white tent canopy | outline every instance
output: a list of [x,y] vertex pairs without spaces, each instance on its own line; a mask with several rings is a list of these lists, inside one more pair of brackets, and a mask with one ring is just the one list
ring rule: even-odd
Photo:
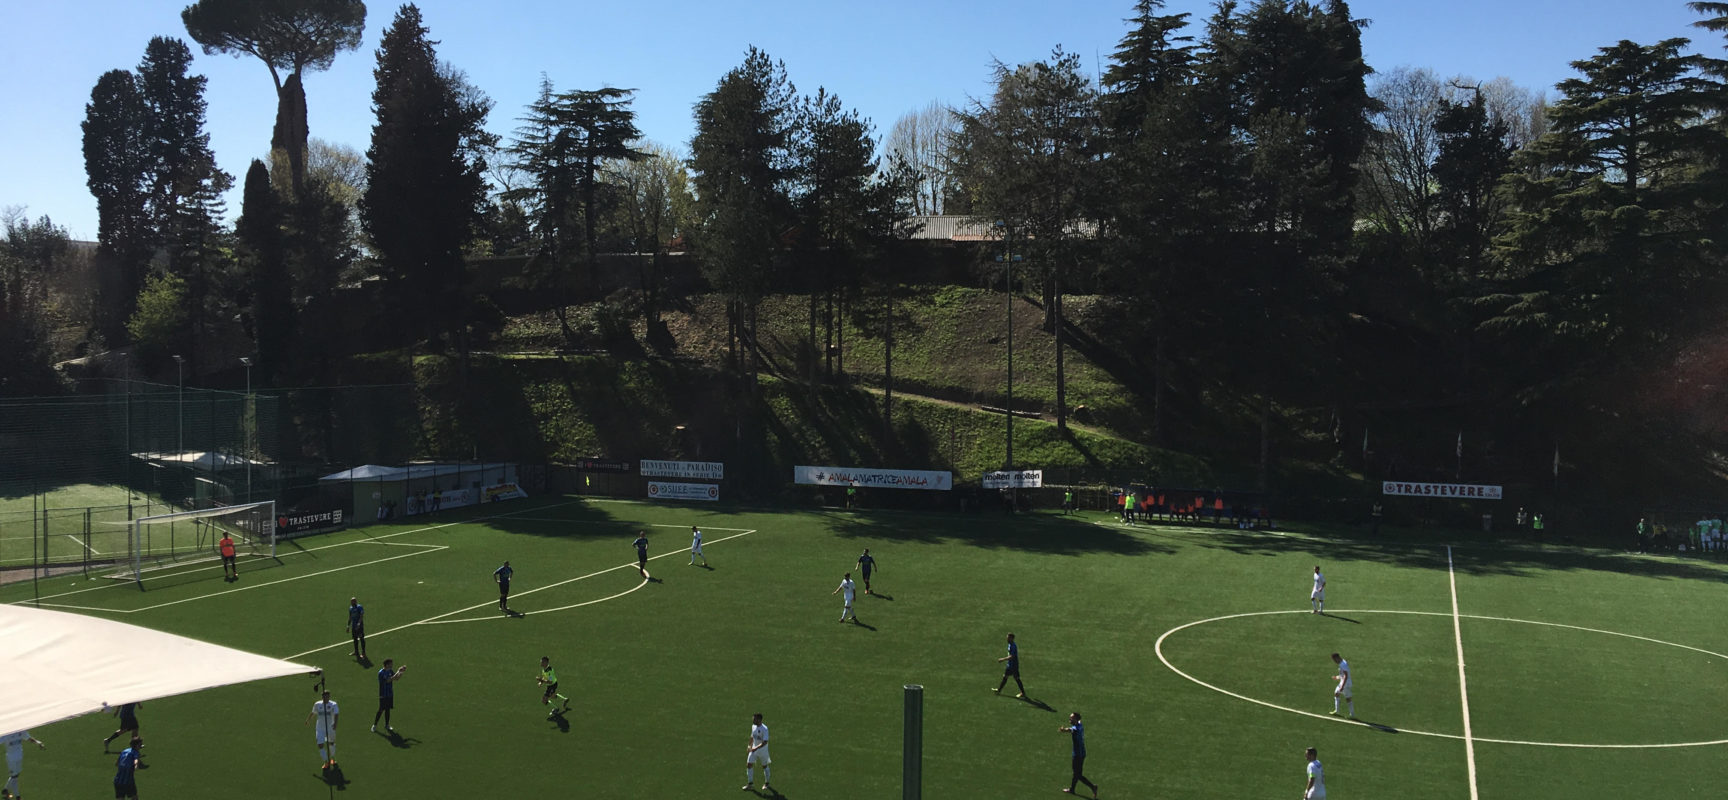
[[0,732],[18,731],[101,710],[103,702],[113,705],[154,699],[256,680],[315,672],[316,668],[278,660],[128,624],[78,614],[0,604],[0,641],[5,643],[7,677],[0,681]]
[[515,467],[513,463],[424,463],[397,467],[374,465],[365,465],[320,477],[320,481],[342,482],[363,481],[398,481],[422,478],[428,478],[467,473],[483,473],[495,471],[502,475]]

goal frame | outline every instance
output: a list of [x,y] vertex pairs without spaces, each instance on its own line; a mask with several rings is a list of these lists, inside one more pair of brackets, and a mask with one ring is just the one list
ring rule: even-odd
[[[192,522],[202,519],[227,517],[250,511],[256,513],[261,523],[253,553],[270,558],[275,558],[277,544],[275,502],[271,500],[244,504],[147,516],[133,520],[128,527],[128,565],[131,573],[129,577],[141,587],[147,560],[163,560],[153,555],[147,557],[148,528],[158,525],[171,524],[182,520]],[[171,548],[164,558],[176,565],[209,561],[220,557],[213,549],[209,555],[200,555],[196,547],[183,557],[178,555]]]

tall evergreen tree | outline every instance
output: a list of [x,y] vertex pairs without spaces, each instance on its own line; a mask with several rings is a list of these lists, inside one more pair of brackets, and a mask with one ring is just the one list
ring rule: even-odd
[[1443,101],[1434,123],[1438,149],[1432,169],[1440,221],[1436,234],[1440,261],[1451,265],[1458,280],[1473,281],[1490,273],[1492,237],[1502,221],[1505,204],[1496,186],[1509,170],[1514,149],[1510,141],[1511,131],[1506,121],[1490,115],[1486,100],[1477,88],[1468,102]]
[[754,333],[756,307],[770,288],[793,215],[789,184],[793,176],[792,138],[796,117],[796,94],[783,65],[751,46],[743,64],[729,71],[695,106],[696,132],[691,142],[693,183],[697,199],[698,233],[696,244],[708,281],[726,294],[730,359],[734,368],[755,371],[758,362]]
[[111,344],[117,345],[126,339],[126,322],[130,317],[155,247],[155,234],[149,211],[152,155],[146,137],[148,110],[135,74],[125,70],[113,70],[102,75],[94,88],[82,127],[87,185],[97,200],[100,284],[94,328]]
[[443,338],[465,356],[467,351],[467,272],[463,251],[474,236],[485,210],[484,160],[480,151],[487,138],[483,126],[490,104],[475,94],[460,76],[441,67],[417,6],[404,4],[385,33],[377,53],[373,107],[376,117],[368,154],[367,187],[360,206],[363,225],[379,257],[379,269],[388,280],[405,319],[421,320],[421,335]]
[[234,228],[242,255],[242,271],[249,289],[249,315],[256,348],[260,382],[273,386],[285,375],[290,353],[295,318],[285,230],[286,221],[280,199],[272,186],[268,170],[262,161],[253,160],[244,182],[242,213]]
[[69,238],[65,230],[45,216],[32,223],[19,214],[8,210],[4,215],[4,238],[0,240],[0,396],[16,396],[53,393],[61,387],[54,368],[54,353],[51,341],[48,282],[69,251]]
[[[808,288],[810,355],[823,354],[820,360],[828,377],[844,377],[844,320],[848,303],[859,283],[860,260],[868,257],[871,232],[870,210],[876,201],[873,190],[878,164],[869,122],[843,106],[839,98],[820,86],[816,95],[804,97],[798,105],[793,145],[793,202],[799,221],[797,240],[802,272],[814,279],[801,282]],[[823,296],[823,342],[818,344],[818,288]],[[812,369],[819,359],[811,358]]]
[[305,71],[329,69],[337,53],[360,47],[367,12],[362,0],[198,0],[182,10],[182,20],[190,36],[208,53],[250,54],[267,64],[277,93],[278,109],[271,149],[282,154],[294,193],[298,195],[304,180],[309,136],[303,78]]
[[1721,134],[1701,122],[1715,109],[1718,89],[1695,73],[1696,59],[1684,53],[1686,39],[1670,39],[1647,46],[1624,40],[1572,65],[1582,74],[1559,84],[1564,96],[1549,112],[1553,129],[1519,154],[1505,185],[1513,205],[1501,246],[1510,270],[1509,280],[1492,287],[1476,302],[1486,314],[1482,327],[1525,358],[1516,366],[1545,382],[1535,388],[1588,375],[1611,376],[1613,365],[1636,361],[1673,337],[1716,316],[1699,298],[1715,297],[1722,287],[1712,229],[1724,202],[1704,166],[1721,163],[1725,153]]
[[1079,56],[1057,48],[1048,60],[1011,68],[998,62],[994,69],[994,90],[989,104],[979,103],[959,114],[967,152],[961,178],[971,200],[973,216],[988,225],[1000,221],[1016,240],[1016,251],[1025,253],[1030,266],[1040,278],[1045,313],[1043,326],[1056,337],[1056,413],[1058,427],[1067,427],[1064,345],[1063,282],[1078,260],[1080,223],[1095,206],[1093,198],[1098,189],[1097,155],[1102,145],[1095,88],[1081,69]]
[[176,39],[155,36],[149,43],[136,73],[146,107],[145,138],[150,157],[149,212],[166,259],[165,268],[183,279],[188,324],[192,327],[185,338],[194,364],[208,340],[212,318],[222,301],[220,290],[227,260],[219,218],[224,211],[221,196],[231,185],[232,178],[217,167],[204,127],[207,104],[203,95],[208,79],[189,73],[192,56],[188,46]]

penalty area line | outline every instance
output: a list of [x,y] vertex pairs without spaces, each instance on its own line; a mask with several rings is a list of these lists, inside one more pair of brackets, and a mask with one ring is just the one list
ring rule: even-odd
[[[467,619],[448,620],[444,618],[496,605],[496,601],[488,601],[425,618],[367,635],[374,639],[380,636],[422,625],[491,621],[503,618],[495,616]],[[514,594],[517,598],[577,582],[622,569],[635,568],[635,561],[618,565]],[[645,579],[633,588],[609,597],[561,607],[528,612],[520,612],[522,616],[567,610],[606,601],[629,594],[646,585],[650,581]],[[285,656],[282,660],[292,660],[316,653],[349,645],[352,640],[346,640]],[[704,544],[716,544],[752,534],[760,529],[749,529],[740,533],[714,540]],[[650,557],[650,561],[677,555],[688,554],[689,550],[685,548]]]

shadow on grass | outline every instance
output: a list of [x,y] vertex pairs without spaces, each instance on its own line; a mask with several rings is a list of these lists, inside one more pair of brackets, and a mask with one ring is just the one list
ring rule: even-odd
[[548,716],[547,721],[553,723],[558,729],[562,733],[568,734],[572,728],[564,710],[560,709]]
[[1343,526],[1297,526],[1328,538],[1318,539],[1303,535],[1285,535],[1281,532],[1185,527],[1176,529],[1204,547],[1256,555],[1308,554],[1319,564],[1353,561],[1365,561],[1444,571],[1448,568],[1447,545],[1452,546],[1450,567],[1466,575],[1527,577],[1555,571],[1612,572],[1650,578],[1728,582],[1728,570],[1717,564],[1577,547],[1478,539],[1448,540],[1444,534],[1393,529],[1376,538]]
[[1175,553],[1178,547],[1149,539],[1134,532],[1095,525],[1081,519],[1032,514],[1013,515],[947,514],[907,512],[835,513],[822,513],[825,522],[838,536],[905,542],[956,542],[980,547],[1010,549],[1049,554],[1078,555],[1088,553],[1109,553],[1121,555],[1146,555]]
[[317,776],[320,781],[336,791],[344,791],[350,783],[339,764],[337,764],[321,771]]
[[1321,616],[1346,622],[1359,625],[1363,623],[1358,620],[1327,612],[1319,612],[1319,616]]
[[393,731],[387,731],[384,735],[392,746],[401,749],[409,749],[422,741],[415,738],[402,736],[400,733]]
[[1055,709],[1043,701],[1028,696],[1021,698],[1016,698],[1025,704],[1050,713],[1055,713]]

